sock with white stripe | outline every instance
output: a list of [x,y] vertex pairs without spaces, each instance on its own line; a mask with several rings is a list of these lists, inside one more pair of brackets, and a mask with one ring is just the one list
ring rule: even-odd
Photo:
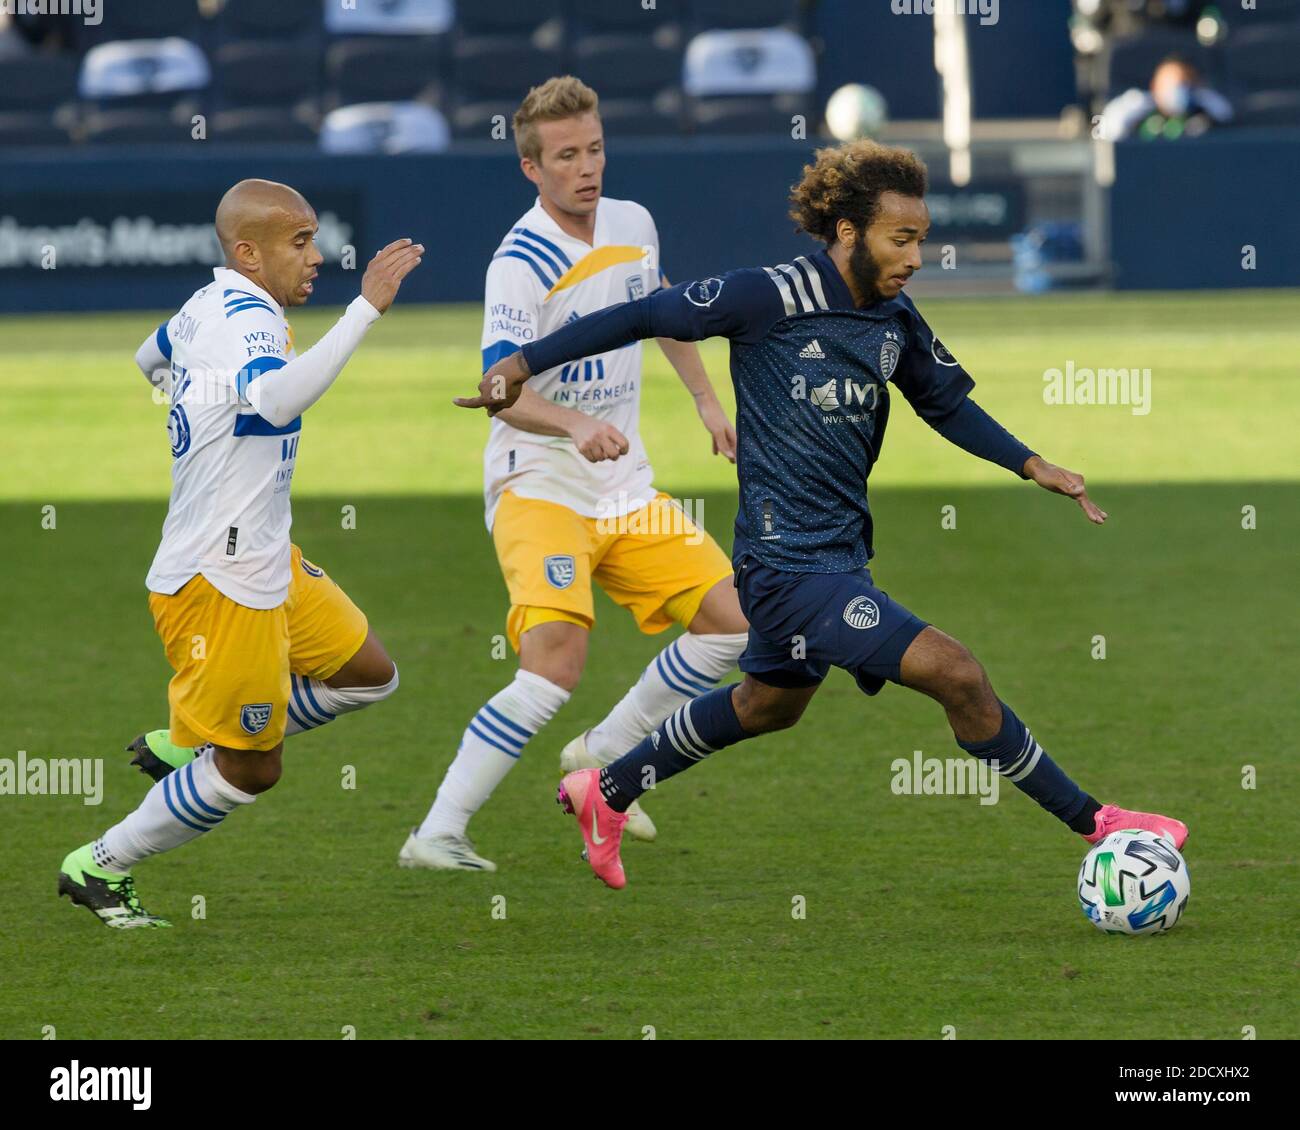
[[399,678],[395,664],[394,673],[389,682],[383,685],[351,688],[334,688],[322,681],[291,673],[291,691],[288,705],[285,735],[289,736],[322,726],[332,721],[340,714],[356,711],[388,697],[397,689]]
[[484,803],[519,758],[527,741],[558,712],[570,696],[570,692],[537,674],[520,670],[512,683],[492,697],[470,722],[464,733],[456,756],[447,771],[434,803],[417,833],[420,838],[463,835],[470,818]]
[[256,797],[234,787],[219,772],[211,746],[204,746],[194,760],[155,783],[136,810],[104,833],[92,846],[96,865],[123,874],[141,860],[177,847],[220,825],[227,815],[240,805],[252,803]]
[[630,751],[600,771],[599,781],[603,797],[615,811],[624,812],[644,791],[700,762],[711,753],[752,736],[741,728],[732,700],[732,693],[739,684],[729,684],[685,703]]
[[994,763],[999,773],[1041,806],[1075,830],[1087,835],[1094,831],[1093,815],[1102,806],[1075,784],[1045,752],[1021,720],[1005,703],[1001,703],[1002,724],[997,736],[982,742],[956,742],[962,749],[981,760]]
[[683,703],[712,689],[713,685],[733,668],[746,646],[749,634],[693,634],[687,633],[669,643],[645,669],[639,680],[605,718],[586,735],[586,750],[604,766],[632,748]]

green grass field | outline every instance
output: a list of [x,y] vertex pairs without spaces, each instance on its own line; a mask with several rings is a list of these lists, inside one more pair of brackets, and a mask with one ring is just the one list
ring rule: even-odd
[[[169,462],[164,417],[130,358],[156,319],[137,315],[0,318],[4,618],[0,756],[104,758],[104,798],[1,796],[0,1038],[124,1038],[398,1038],[509,1037],[620,1038],[778,1037],[993,1038],[1194,1038],[1297,1038],[1296,667],[1289,631],[1295,622],[1300,330],[1294,294],[1071,297],[922,303],[932,324],[978,379],[978,401],[1046,457],[1083,472],[1111,522],[1096,529],[1072,506],[946,445],[898,402],[872,487],[878,584],[969,646],[1048,751],[1100,799],[1181,815],[1190,825],[1191,906],[1177,931],[1154,939],[1109,938],[1087,925],[1073,894],[1084,844],[1009,787],[994,807],[970,797],[894,796],[891,760],[958,753],[937,706],[897,687],[869,700],[835,671],[797,728],[726,751],[650,796],[661,839],[627,847],[628,890],[606,891],[579,860],[577,831],[552,804],[561,744],[600,718],[668,637],[645,638],[602,596],[586,679],[562,714],[534,742],[471,829],[495,876],[399,871],[394,859],[408,828],[422,817],[470,715],[512,676],[512,661],[491,658],[507,602],[482,521],[479,467],[486,422],[449,404],[477,378],[478,309],[397,309],[375,328],[335,388],[308,416],[295,482],[295,539],[356,598],[400,665],[403,685],[394,700],[288,743],[282,783],[217,833],[136,869],[145,904],[174,918],[174,931],[112,933],[54,894],[59,859],[134,808],[147,785],[119,750],[139,730],[165,724],[167,667],[147,612],[143,582],[165,511]],[[642,427],[662,487],[706,502],[705,525],[729,546],[735,471],[714,457],[674,376],[650,349]],[[1066,365],[1152,368],[1152,411],[1044,405],[1042,373]],[[311,343],[337,313],[313,310],[294,319],[299,343]],[[727,385],[725,346],[704,349],[717,385]],[[957,529],[941,529],[941,507],[956,506]],[[341,528],[342,506],[356,507],[356,529]]]

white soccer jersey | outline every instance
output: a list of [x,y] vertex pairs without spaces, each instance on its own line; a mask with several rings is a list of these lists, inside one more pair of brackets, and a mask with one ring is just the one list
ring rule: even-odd
[[[648,211],[636,202],[601,198],[596,211],[593,246],[565,233],[538,203],[510,228],[487,271],[482,345],[484,371],[501,359],[581,316],[647,295],[661,286],[657,230]],[[490,531],[500,495],[507,489],[522,497],[541,499],[564,505],[587,517],[616,516],[641,507],[654,497],[653,473],[639,433],[641,343],[581,360],[532,376],[527,385],[546,400],[596,416],[617,428],[628,439],[629,452],[616,460],[590,463],[570,439],[524,432],[493,416],[484,458],[486,519]]]
[[146,582],[150,591],[172,595],[198,573],[226,596],[244,606],[260,609],[277,608],[287,596],[290,579],[290,489],[301,430],[301,416],[277,428],[253,410],[246,398],[250,381],[269,380],[296,355],[282,308],[269,294],[238,272],[216,267],[213,282],[196,292],[176,315],[157,331],[157,350],[171,362],[169,433],[173,458],[173,486],[161,541]]

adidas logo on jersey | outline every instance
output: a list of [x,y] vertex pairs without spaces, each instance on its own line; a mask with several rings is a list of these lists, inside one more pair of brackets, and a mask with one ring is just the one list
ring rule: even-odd
[[825,359],[826,355],[816,338],[807,345],[801,351],[799,355],[800,359]]

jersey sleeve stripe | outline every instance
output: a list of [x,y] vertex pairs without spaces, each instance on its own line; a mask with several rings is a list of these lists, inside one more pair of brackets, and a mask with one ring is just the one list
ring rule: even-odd
[[265,372],[271,371],[284,367],[286,363],[285,358],[267,355],[255,358],[244,365],[236,375],[236,387],[238,395],[243,397],[249,384]]
[[237,305],[227,306],[225,312],[228,319],[241,312],[259,309],[264,310],[274,315],[275,311],[265,303],[255,300],[245,301]]
[[800,312],[811,313],[815,308],[812,301],[804,285],[801,272],[791,264],[780,264],[777,269],[784,274],[793,282],[796,295],[802,308]]
[[166,360],[170,361],[172,357],[172,346],[167,331],[167,323],[165,322],[158,327],[155,337],[157,346],[159,351]]
[[301,415],[282,427],[276,427],[255,412],[235,416],[233,436],[278,436],[296,433],[301,430]]
[[506,246],[516,246],[532,254],[552,271],[556,277],[562,274],[564,269],[541,248],[521,239],[509,240]]
[[813,263],[805,257],[801,256],[795,259],[795,264],[799,266],[807,277],[817,305],[820,309],[827,310],[829,306],[819,273]]
[[523,227],[512,228],[512,234],[520,234],[551,251],[557,259],[561,261],[566,269],[572,267],[572,263],[562,250],[551,241]]
[[482,356],[483,372],[485,372],[501,360],[520,350],[520,346],[510,341],[501,340],[482,350]]
[[765,267],[764,270],[779,291],[784,305],[786,316],[795,315],[796,309],[793,295],[785,279],[770,267]]
[[508,257],[520,259],[529,265],[547,290],[549,291],[553,284],[553,280],[549,278],[537,261],[530,256],[519,250],[510,249],[499,253],[492,258],[496,259]]

